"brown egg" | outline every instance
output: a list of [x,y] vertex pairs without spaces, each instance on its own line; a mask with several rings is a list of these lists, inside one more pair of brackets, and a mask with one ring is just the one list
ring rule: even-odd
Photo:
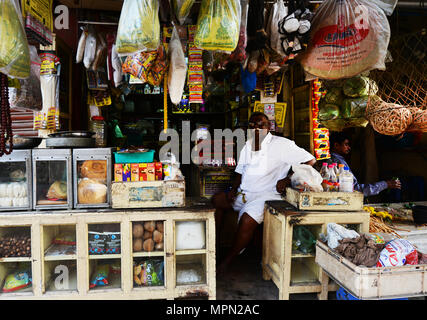
[[133,244],[133,250],[134,252],[138,252],[142,251],[143,245],[143,240],[140,238],[136,239],[134,239]]
[[142,225],[143,224],[135,223],[133,225],[133,231],[132,229],[133,237],[136,238],[142,238],[144,231],[144,229]]

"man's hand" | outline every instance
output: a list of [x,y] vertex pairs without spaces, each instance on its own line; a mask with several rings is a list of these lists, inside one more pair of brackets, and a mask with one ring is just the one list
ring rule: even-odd
[[386,181],[387,183],[388,188],[391,189],[401,189],[401,184],[400,180],[396,179],[397,180],[390,180]]
[[236,197],[237,191],[235,188],[232,188],[227,194],[227,200],[231,203],[233,203]]
[[286,187],[290,185],[291,183],[291,179],[288,177],[287,177],[283,179],[278,181],[276,185],[276,189],[278,193],[283,194],[286,192]]

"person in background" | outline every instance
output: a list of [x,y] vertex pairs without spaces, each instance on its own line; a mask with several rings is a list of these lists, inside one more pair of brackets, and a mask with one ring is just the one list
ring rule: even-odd
[[[331,161],[333,163],[342,164],[348,167],[351,173],[350,166],[346,163],[345,157],[350,153],[351,149],[350,143],[350,139],[345,133],[341,132],[334,132],[330,134],[330,139]],[[359,183],[353,173],[354,181],[354,190],[362,192],[366,196],[372,196],[378,194],[384,190],[389,189],[401,189],[401,184],[399,180],[395,180],[381,181],[375,183],[369,184],[363,184]]]
[[230,191],[218,193],[213,197],[212,202],[216,210],[215,215],[217,232],[219,231],[223,214],[230,210],[239,211],[238,222],[238,227],[232,247],[225,258],[217,269],[218,273],[224,272],[235,257],[243,251],[251,241],[257,226],[264,221],[264,202],[270,200],[281,200],[281,194],[285,193],[286,187],[290,185],[291,165],[304,163],[312,166],[317,162],[312,154],[299,147],[292,141],[282,137],[271,135],[270,130],[270,122],[264,113],[256,112],[251,115],[249,122],[248,139],[240,154],[238,164],[235,170],[235,179]]

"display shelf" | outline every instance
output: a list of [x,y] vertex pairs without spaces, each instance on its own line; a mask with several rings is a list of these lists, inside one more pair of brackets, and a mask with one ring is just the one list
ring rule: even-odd
[[45,294],[53,294],[57,293],[66,294],[76,294],[78,290],[78,282],[76,265],[75,261],[44,261],[44,273],[43,278]]
[[193,255],[202,254],[206,254],[206,249],[199,249],[197,250],[178,250],[174,253],[178,256],[179,255]]
[[279,300],[289,300],[289,294],[298,293],[318,293],[319,299],[326,299],[328,291],[335,290],[337,285],[327,283],[323,286],[325,274],[320,271],[319,267],[315,262],[315,254],[305,254],[292,250],[293,236],[293,232],[297,226],[303,226],[309,230],[317,239],[320,233],[326,233],[328,223],[349,224],[354,225],[358,232],[368,232],[369,228],[369,213],[362,211],[353,211],[334,212],[326,211],[322,212],[318,211],[300,211],[285,201],[267,201],[265,209],[264,220],[263,259],[262,257],[263,277],[264,280],[272,280],[279,289]]
[[0,262],[10,263],[15,262],[31,262],[31,257],[11,257],[9,258],[0,258]]
[[119,259],[123,256],[120,254],[103,254],[99,255],[89,255],[89,260],[97,260],[114,259]]
[[[95,299],[116,300],[128,299],[139,300],[188,298],[197,296],[216,299],[215,264],[215,232],[214,209],[206,205],[194,205],[190,200],[185,208],[155,208],[116,210],[112,209],[94,210],[35,211],[12,214],[0,213],[0,235],[13,231],[25,229],[31,237],[31,257],[23,259],[7,258],[11,265],[0,259],[0,283],[10,273],[9,267],[14,267],[19,261],[31,267],[33,283],[32,288],[14,293],[0,294],[0,300],[14,299],[37,300],[91,300]],[[143,221],[162,221],[164,225],[164,251],[133,252],[132,223]],[[193,251],[187,255],[176,254],[175,247],[176,235],[175,224],[181,221],[203,221],[207,247],[201,251]],[[158,257],[164,260],[164,286],[134,286],[133,277],[133,260]],[[120,254],[89,254],[89,230],[99,232],[114,232],[111,227],[120,230]],[[203,280],[190,285],[176,285],[176,262],[180,263],[189,259],[197,262],[203,269]],[[107,263],[112,259],[116,273],[119,267],[121,274],[111,274],[110,285],[89,288],[96,265]],[[60,235],[64,233],[75,234],[76,254],[49,255],[53,239],[64,239]],[[69,287],[55,286],[55,279],[61,276],[61,268],[55,271],[57,266],[72,266],[77,272],[70,271],[68,281]]]

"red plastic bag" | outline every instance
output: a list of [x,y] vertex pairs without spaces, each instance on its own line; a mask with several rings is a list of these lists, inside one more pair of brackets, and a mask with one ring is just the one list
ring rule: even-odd
[[416,250],[409,241],[402,239],[397,239],[389,242],[381,252],[376,267],[391,267],[407,265],[418,265],[418,254]]
[[378,6],[367,0],[356,0],[352,1],[346,0],[339,1],[333,0],[326,0],[319,6],[313,19],[310,43],[307,51],[300,56],[300,61],[306,72],[322,79],[333,79],[348,78],[373,69],[385,70],[385,59],[390,38],[390,27],[386,15]]

